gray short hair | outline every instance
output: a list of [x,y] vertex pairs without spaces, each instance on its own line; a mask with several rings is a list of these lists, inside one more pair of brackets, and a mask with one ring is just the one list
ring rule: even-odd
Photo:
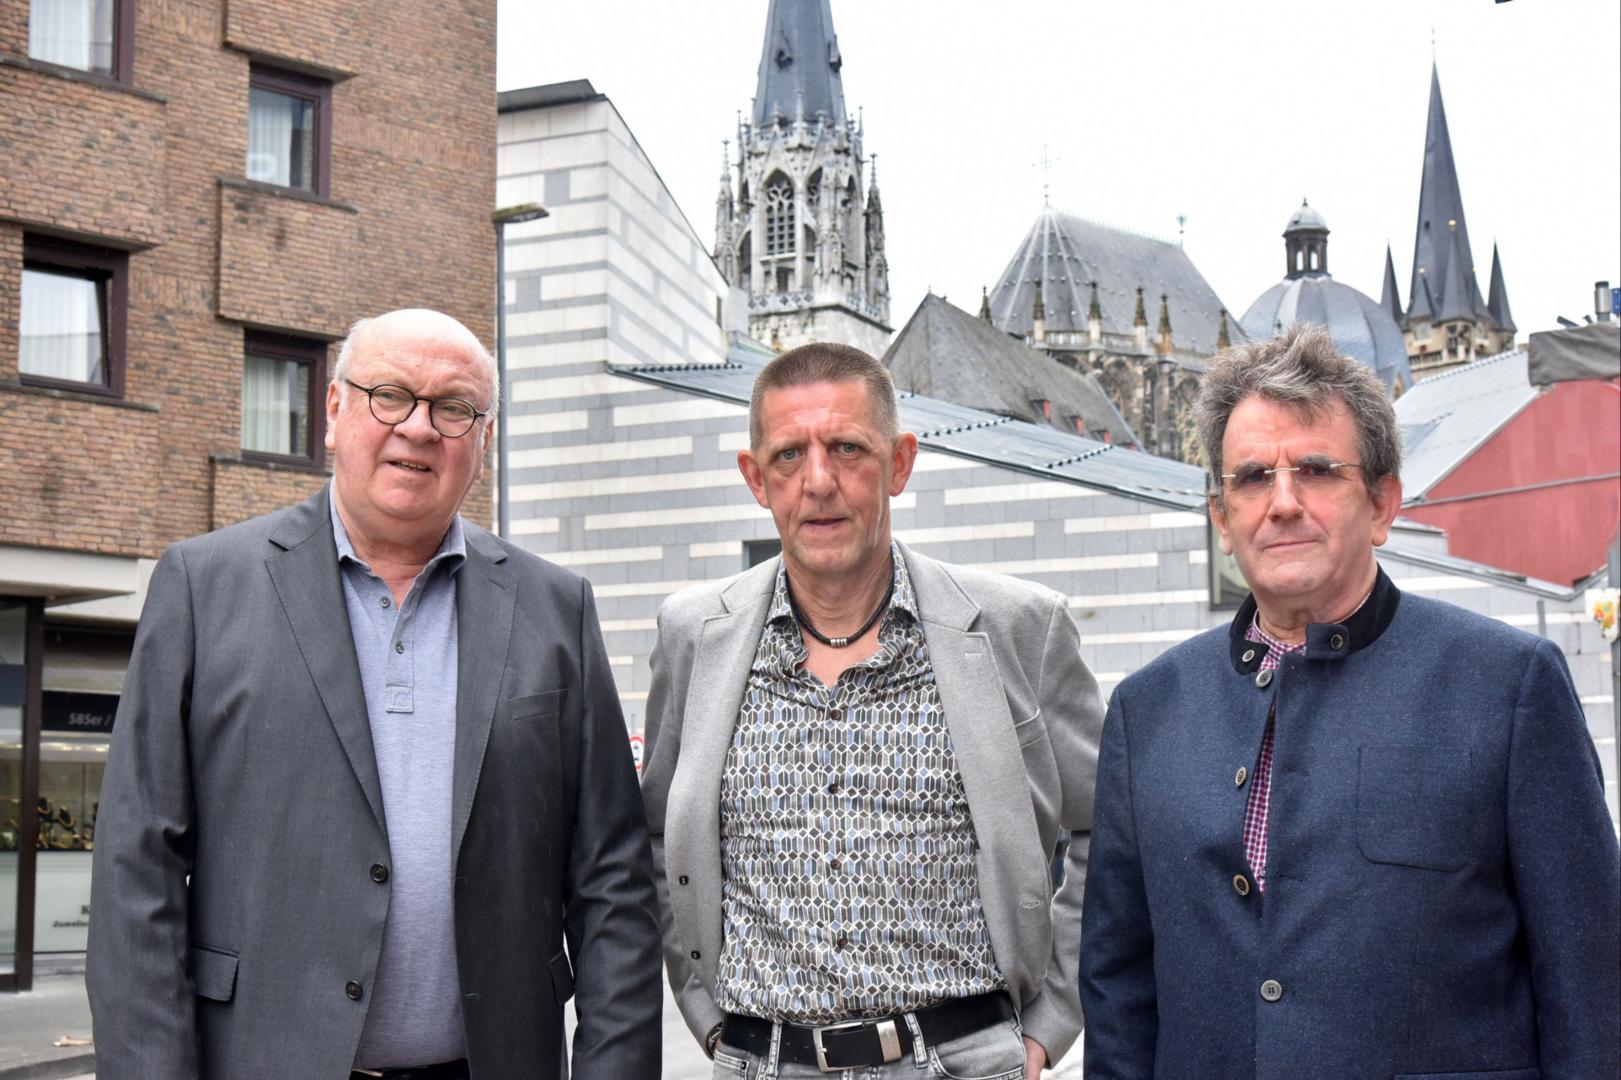
[[[349,387],[346,381],[353,361],[357,341],[371,325],[384,316],[374,316],[360,319],[351,325],[346,336],[340,344],[338,354],[331,371],[331,380],[338,385],[340,397],[346,397]],[[496,358],[477,340],[476,336],[468,332],[468,345],[485,369],[490,388],[489,419],[493,421],[498,414],[501,401],[499,370]]]
[[1362,476],[1369,489],[1385,476],[1400,476],[1401,442],[1394,410],[1382,384],[1367,365],[1342,354],[1325,328],[1314,324],[1296,322],[1272,339],[1248,342],[1217,357],[1205,374],[1195,409],[1195,421],[1220,496],[1223,467],[1222,445],[1230,416],[1241,402],[1252,396],[1287,405],[1306,417],[1322,416],[1336,399],[1344,405],[1355,423]]
[[858,348],[838,343],[813,342],[785,352],[768,363],[760,372],[753,385],[749,409],[750,448],[759,448],[763,438],[762,401],[768,391],[795,386],[830,382],[861,381],[866,384],[871,418],[884,436],[892,442],[899,435],[899,420],[894,383],[889,371],[880,361]]

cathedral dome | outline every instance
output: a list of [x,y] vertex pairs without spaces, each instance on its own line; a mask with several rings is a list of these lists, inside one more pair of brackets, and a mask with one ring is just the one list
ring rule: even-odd
[[1324,326],[1344,354],[1371,366],[1388,390],[1400,379],[1403,388],[1413,385],[1403,334],[1390,314],[1371,298],[1349,286],[1333,280],[1326,274],[1291,277],[1267,289],[1250,307],[1240,321],[1245,334],[1252,339],[1266,339],[1295,322],[1306,322]]

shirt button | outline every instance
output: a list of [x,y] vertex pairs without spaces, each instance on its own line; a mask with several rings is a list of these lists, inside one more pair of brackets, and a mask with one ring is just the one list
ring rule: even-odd
[[829,865],[832,870],[836,871],[840,869],[841,863],[837,856],[830,859]]
[[397,654],[403,654],[405,648],[402,642],[395,642],[395,650]]
[[843,719],[843,709],[831,709],[828,714],[830,721],[838,722]]
[[1251,888],[1249,881],[1243,874],[1233,876],[1232,883],[1235,892],[1240,896],[1247,896]]
[[1274,1002],[1280,1000],[1283,995],[1283,987],[1275,980],[1268,979],[1262,983],[1260,989],[1260,994],[1265,1001]]
[[1255,678],[1255,685],[1259,688],[1266,688],[1273,679],[1273,670],[1263,670],[1258,672]]
[[349,981],[345,987],[345,992],[348,998],[355,1001],[359,1001],[363,995],[363,990],[361,984],[356,981]]
[[830,794],[838,794],[840,790],[840,782],[834,781],[827,786],[827,792]]
[[382,883],[386,882],[389,876],[389,870],[384,864],[373,864],[370,868],[370,876],[373,881],[377,883]]
[[1238,769],[1234,778],[1235,787],[1241,788],[1245,783],[1248,777],[1248,772],[1246,767],[1241,766]]
[[385,596],[380,599],[380,606],[385,609],[391,607],[392,602],[390,597]]
[[834,946],[836,950],[842,951],[846,949],[849,943],[847,938],[841,937],[835,941]]

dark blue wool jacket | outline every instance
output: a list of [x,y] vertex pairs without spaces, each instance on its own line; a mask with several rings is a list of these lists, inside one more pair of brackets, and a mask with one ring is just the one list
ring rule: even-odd
[[[1085,904],[1081,975],[1088,1080],[1389,1080],[1617,1080],[1621,1069],[1621,860],[1604,799],[1600,767],[1563,656],[1554,644],[1452,605],[1399,592],[1381,572],[1370,601],[1346,623],[1309,626],[1305,653],[1288,657],[1270,681],[1257,672],[1263,650],[1242,639],[1255,608],[1248,602],[1228,629],[1198,635],[1120,683],[1111,700],[1103,734]],[[1255,890],[1241,842],[1245,805],[1261,742],[1272,706],[1276,715],[1267,891]]]

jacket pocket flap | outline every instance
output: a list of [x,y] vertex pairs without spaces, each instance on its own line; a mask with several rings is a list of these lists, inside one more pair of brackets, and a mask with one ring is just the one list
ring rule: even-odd
[[508,715],[514,720],[554,715],[562,710],[566,689],[558,689],[531,695],[509,698],[508,703]]
[[224,1002],[232,999],[238,966],[238,955],[206,947],[192,946],[189,951],[189,965],[197,996],[207,999]]
[[549,962],[550,973],[556,1001],[559,1006],[566,1004],[574,995],[574,984],[571,967],[565,952],[560,950]]

